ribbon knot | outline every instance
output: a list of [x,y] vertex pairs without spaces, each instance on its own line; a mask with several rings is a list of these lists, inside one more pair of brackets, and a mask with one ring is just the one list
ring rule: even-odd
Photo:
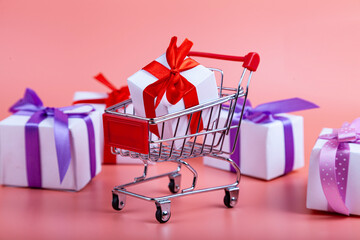
[[[40,146],[39,131],[39,124],[48,117],[54,117],[54,133],[56,152],[57,156],[60,180],[60,184],[62,182],[69,167],[71,160],[71,155],[70,132],[68,126],[68,117],[83,118],[87,126],[89,141],[89,147],[90,167],[91,177],[94,177],[96,173],[96,168],[94,135],[94,130],[92,122],[88,114],[95,109],[89,105],[79,105],[60,108],[48,107],[44,107],[42,101],[33,90],[28,88],[25,92],[24,97],[16,102],[9,110],[11,112],[18,115],[31,116],[25,125],[25,136],[26,164],[28,184],[31,187],[42,187],[41,178]],[[85,110],[81,107],[87,106]]]
[[360,131],[358,130],[354,127],[350,127],[348,123],[344,123],[344,124],[341,128],[337,129],[334,129],[332,133],[328,134],[324,134],[319,136],[319,139],[329,140],[333,140],[337,142],[338,143],[360,143]]
[[[156,118],[156,109],[160,103],[166,92],[166,97],[169,103],[174,105],[183,99],[185,108],[189,108],[198,105],[199,103],[198,97],[195,86],[179,73],[192,69],[200,64],[194,60],[186,57],[192,47],[193,43],[186,38],[178,48],[176,44],[177,40],[176,36],[172,38],[166,52],[166,59],[170,69],[164,66],[155,60],[143,68],[143,69],[159,79],[157,81],[149,85],[144,89],[143,94],[144,104],[146,117],[151,118]],[[193,114],[190,123],[190,132],[194,133],[203,129],[200,113],[198,112]],[[149,130],[160,137],[157,126],[151,125]],[[199,128],[197,128],[199,120],[200,122]]]
[[55,108],[53,107],[46,107],[44,108],[45,112],[49,113],[53,113]]
[[180,73],[179,69],[175,68],[174,68],[170,70],[170,72],[173,76],[174,75],[180,74]]
[[55,112],[55,108],[53,107],[43,107],[39,109],[39,112],[43,112],[41,113],[45,116],[54,116]]

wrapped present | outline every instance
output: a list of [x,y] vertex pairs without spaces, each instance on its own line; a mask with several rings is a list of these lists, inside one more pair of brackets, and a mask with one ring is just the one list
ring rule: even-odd
[[108,87],[111,91],[110,93],[101,93],[85,92],[83,95],[81,92],[76,95],[73,104],[83,103],[94,104],[100,108],[104,106],[106,106],[103,108],[109,107],[125,100],[128,99],[130,95],[129,90],[127,86],[124,86],[118,89],[110,82],[103,76],[104,75],[100,73],[94,78],[98,81]]
[[[149,118],[153,118],[183,110],[218,98],[218,92],[215,77],[213,72],[190,58],[186,57],[192,46],[192,42],[186,39],[178,48],[176,45],[177,38],[173,37],[165,54],[164,54],[128,78],[128,85],[135,109],[136,115]],[[185,135],[189,116],[180,117],[178,128],[176,128],[177,120],[167,121],[164,125],[164,132],[163,139]],[[194,113],[190,121],[190,133],[194,133],[202,130],[209,117],[210,110],[204,110],[200,116],[200,112]],[[150,126],[150,131],[160,138],[162,123]],[[175,142],[175,147],[179,147],[183,143],[182,139]],[[200,117],[202,120],[198,127]]]
[[[224,139],[223,150],[227,152],[233,152],[230,157],[240,167],[242,174],[266,180],[270,180],[295,170],[304,166],[304,152],[303,117],[287,114],[289,112],[304,110],[319,107],[314,104],[298,98],[294,98],[262,104],[252,109],[250,101],[247,101],[245,105],[242,98],[238,100],[232,122],[233,125],[237,125],[240,119],[242,108],[244,108],[243,119],[239,133],[238,141],[233,150],[234,142],[236,139],[237,129],[231,129],[229,133]],[[204,164],[225,170],[234,171],[229,163],[209,157],[204,157]],[[220,124],[224,124],[228,116],[228,110],[222,109],[220,117]],[[207,143],[213,142],[211,138],[208,138]],[[215,137],[219,138],[219,134]]]
[[312,151],[310,158],[307,192],[307,208],[317,210],[336,212],[340,214],[347,215],[353,214],[360,215],[360,117],[350,125],[346,123],[339,129],[331,129],[327,128],[323,129]]
[[[122,87],[118,89],[110,82],[105,78],[103,74],[100,73],[94,78],[98,81],[108,87],[111,91],[110,93],[96,92],[89,92],[81,91],[75,92],[73,100],[73,104],[90,104],[98,111],[102,114],[106,108],[128,99],[129,99],[130,95],[129,90],[127,86]],[[124,157],[119,155],[115,155],[111,153],[111,147],[104,145],[102,122],[101,120],[101,131],[100,144],[104,146],[104,153],[102,162],[106,164],[140,164],[144,163],[141,160],[128,157]],[[129,107],[125,110],[128,112],[133,112],[133,105],[129,105]]]
[[10,108],[12,115],[0,122],[0,183],[5,185],[40,188],[71,190],[77,191],[83,188],[101,169],[101,156],[102,150],[98,140],[101,134],[100,128],[101,124],[101,116],[99,112],[94,111],[93,107],[89,105],[81,105],[58,108],[54,108],[44,107],[42,101],[33,90],[27,89],[23,98]]

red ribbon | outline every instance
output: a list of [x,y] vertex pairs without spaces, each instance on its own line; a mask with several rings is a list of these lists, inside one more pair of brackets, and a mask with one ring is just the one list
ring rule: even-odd
[[[185,108],[189,108],[199,104],[197,92],[195,86],[189,82],[186,78],[179,74],[181,72],[186,71],[200,65],[196,61],[190,58],[185,58],[188,54],[193,44],[192,42],[187,39],[178,47],[176,45],[177,39],[176,37],[172,37],[170,44],[166,52],[166,58],[170,68],[169,69],[158,62],[154,61],[147,65],[143,69],[159,79],[157,81],[147,86],[143,91],[143,95],[146,117],[151,118],[155,118],[156,116],[155,110],[161,101],[161,100],[165,94],[168,102],[174,105],[182,99],[184,102]],[[195,112],[192,117],[190,124],[190,132],[193,133],[197,132],[198,122],[200,121],[198,132],[203,129],[200,112]],[[157,126],[151,124],[150,130],[160,138],[160,135]]]
[[[128,99],[130,98],[130,94],[129,90],[127,86],[122,87],[118,89],[104,77],[102,73],[100,73],[94,77],[96,80],[108,87],[112,91],[109,93],[107,98],[97,99],[89,99],[74,101],[73,104],[83,103],[94,104],[105,104],[107,108],[108,107]],[[116,155],[112,154],[111,151],[111,146],[105,144],[104,149],[104,163],[115,164],[116,164]]]
[[122,87],[118,89],[103,76],[102,73],[97,74],[99,75],[93,77],[101,83],[108,87],[108,88],[112,90],[109,94],[108,92],[108,96],[107,98],[97,99],[89,99],[74,101],[73,104],[83,103],[94,104],[105,104],[107,108],[108,107],[128,99],[130,98],[130,94],[129,90],[127,86]]

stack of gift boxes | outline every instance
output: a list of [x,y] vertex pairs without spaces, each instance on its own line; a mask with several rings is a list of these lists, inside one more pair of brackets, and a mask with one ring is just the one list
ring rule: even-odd
[[[143,163],[140,160],[128,157],[116,156],[111,153],[111,146],[104,144],[104,134],[102,116],[104,109],[132,97],[132,103],[125,110],[142,117],[152,118],[177,112],[219,98],[214,73],[187,56],[192,45],[187,39],[177,48],[175,36],[171,41],[167,52],[128,78],[128,87],[116,88],[101,73],[94,78],[110,89],[110,93],[82,92],[75,92],[72,106],[57,108],[46,107],[32,89],[26,89],[24,96],[9,109],[12,115],[0,122],[0,183],[4,185],[79,191],[100,172],[102,163],[125,164]],[[239,98],[231,124],[237,126],[241,120],[241,127],[238,133],[236,128],[229,131],[221,147],[236,164],[240,167],[242,174],[264,180],[270,180],[287,174],[304,166],[304,135],[303,117],[289,113],[318,107],[314,104],[299,98],[286,99],[262,104],[252,108],[250,102]],[[360,163],[360,119],[339,129],[324,129],[319,136],[310,158],[307,199],[307,208],[335,212],[343,214],[360,214],[360,174]],[[195,126],[190,122],[190,132],[200,131],[211,115],[209,110],[205,110],[200,117],[195,115],[192,120],[183,115],[178,122],[170,121],[164,125],[163,138],[184,135],[189,121],[200,122]],[[205,165],[228,171],[234,171],[228,162],[206,156],[203,160]],[[219,117],[219,125],[224,124],[228,115],[228,106],[222,106]],[[159,137],[160,126],[154,125],[150,129],[155,138]],[[173,143],[178,147],[183,143],[178,140]],[[210,143],[214,140],[209,137],[206,141]]]

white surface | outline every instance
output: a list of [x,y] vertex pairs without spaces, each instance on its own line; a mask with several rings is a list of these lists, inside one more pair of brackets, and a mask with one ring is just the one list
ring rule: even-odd
[[[240,167],[242,174],[266,180],[270,180],[283,175],[285,168],[285,158],[284,135],[283,125],[282,122],[277,120],[271,123],[263,124],[255,124],[244,119],[241,124],[241,144],[240,148],[241,160]],[[291,122],[293,127],[294,141],[294,170],[298,169],[304,166],[304,152],[303,117],[287,114],[279,114],[277,115],[287,117]],[[230,171],[230,164],[226,162],[208,157],[204,157],[204,164],[221,169]],[[230,135],[225,137],[223,149],[226,151],[230,151],[229,137]],[[224,124],[227,117],[227,111],[222,110],[220,120],[220,124]],[[206,143],[210,143],[213,139],[208,139]]]
[[[83,119],[69,118],[69,126],[71,138],[71,149],[72,157],[70,165],[62,183],[60,184],[56,151],[54,137],[54,131],[53,126],[54,122],[54,118],[47,118],[39,124],[40,147],[42,184],[43,188],[71,190],[81,190],[90,180],[90,166],[87,131],[86,125]],[[28,187],[26,170],[25,139],[25,125],[30,117],[28,116],[13,115],[0,122],[0,182],[6,185],[21,186]],[[90,116],[94,126],[95,139],[99,139],[101,134],[100,127],[100,117],[98,112],[92,112]],[[101,168],[101,160],[103,153],[103,149],[99,141],[95,141],[96,161],[96,174],[100,172]]]
[[[192,69],[179,73],[196,87],[199,103],[201,104],[218,98],[218,94],[215,77],[213,72],[201,65],[198,65]],[[140,70],[128,78],[128,84],[135,110],[137,115],[145,117],[146,116],[144,107],[143,92],[146,87],[159,79],[144,70]],[[162,116],[171,113],[177,112],[185,109],[183,100],[180,100],[176,105],[171,105],[166,99],[166,94],[165,94],[156,110],[156,116]],[[174,136],[177,120],[178,119],[167,121],[165,125],[164,136],[163,138],[169,138]],[[180,118],[180,120],[178,129],[175,136],[181,136],[185,135],[188,120],[186,116]],[[156,59],[157,61],[169,69],[165,54]],[[202,114],[203,125],[206,126],[209,116],[209,110],[204,110]],[[184,141],[180,140],[174,142],[177,148],[181,146]],[[162,124],[158,124],[160,134],[161,130]]]
[[[308,182],[307,191],[307,199],[306,204],[307,208],[317,210],[328,211],[328,204],[321,185],[319,169],[319,164],[320,150],[327,140],[318,139],[313,149],[310,157],[309,170]],[[349,210],[350,214],[360,215],[360,144],[350,144],[350,154],[348,176],[347,187],[346,194],[345,203]],[[320,135],[325,134],[332,133],[332,129],[328,128],[324,128]]]

